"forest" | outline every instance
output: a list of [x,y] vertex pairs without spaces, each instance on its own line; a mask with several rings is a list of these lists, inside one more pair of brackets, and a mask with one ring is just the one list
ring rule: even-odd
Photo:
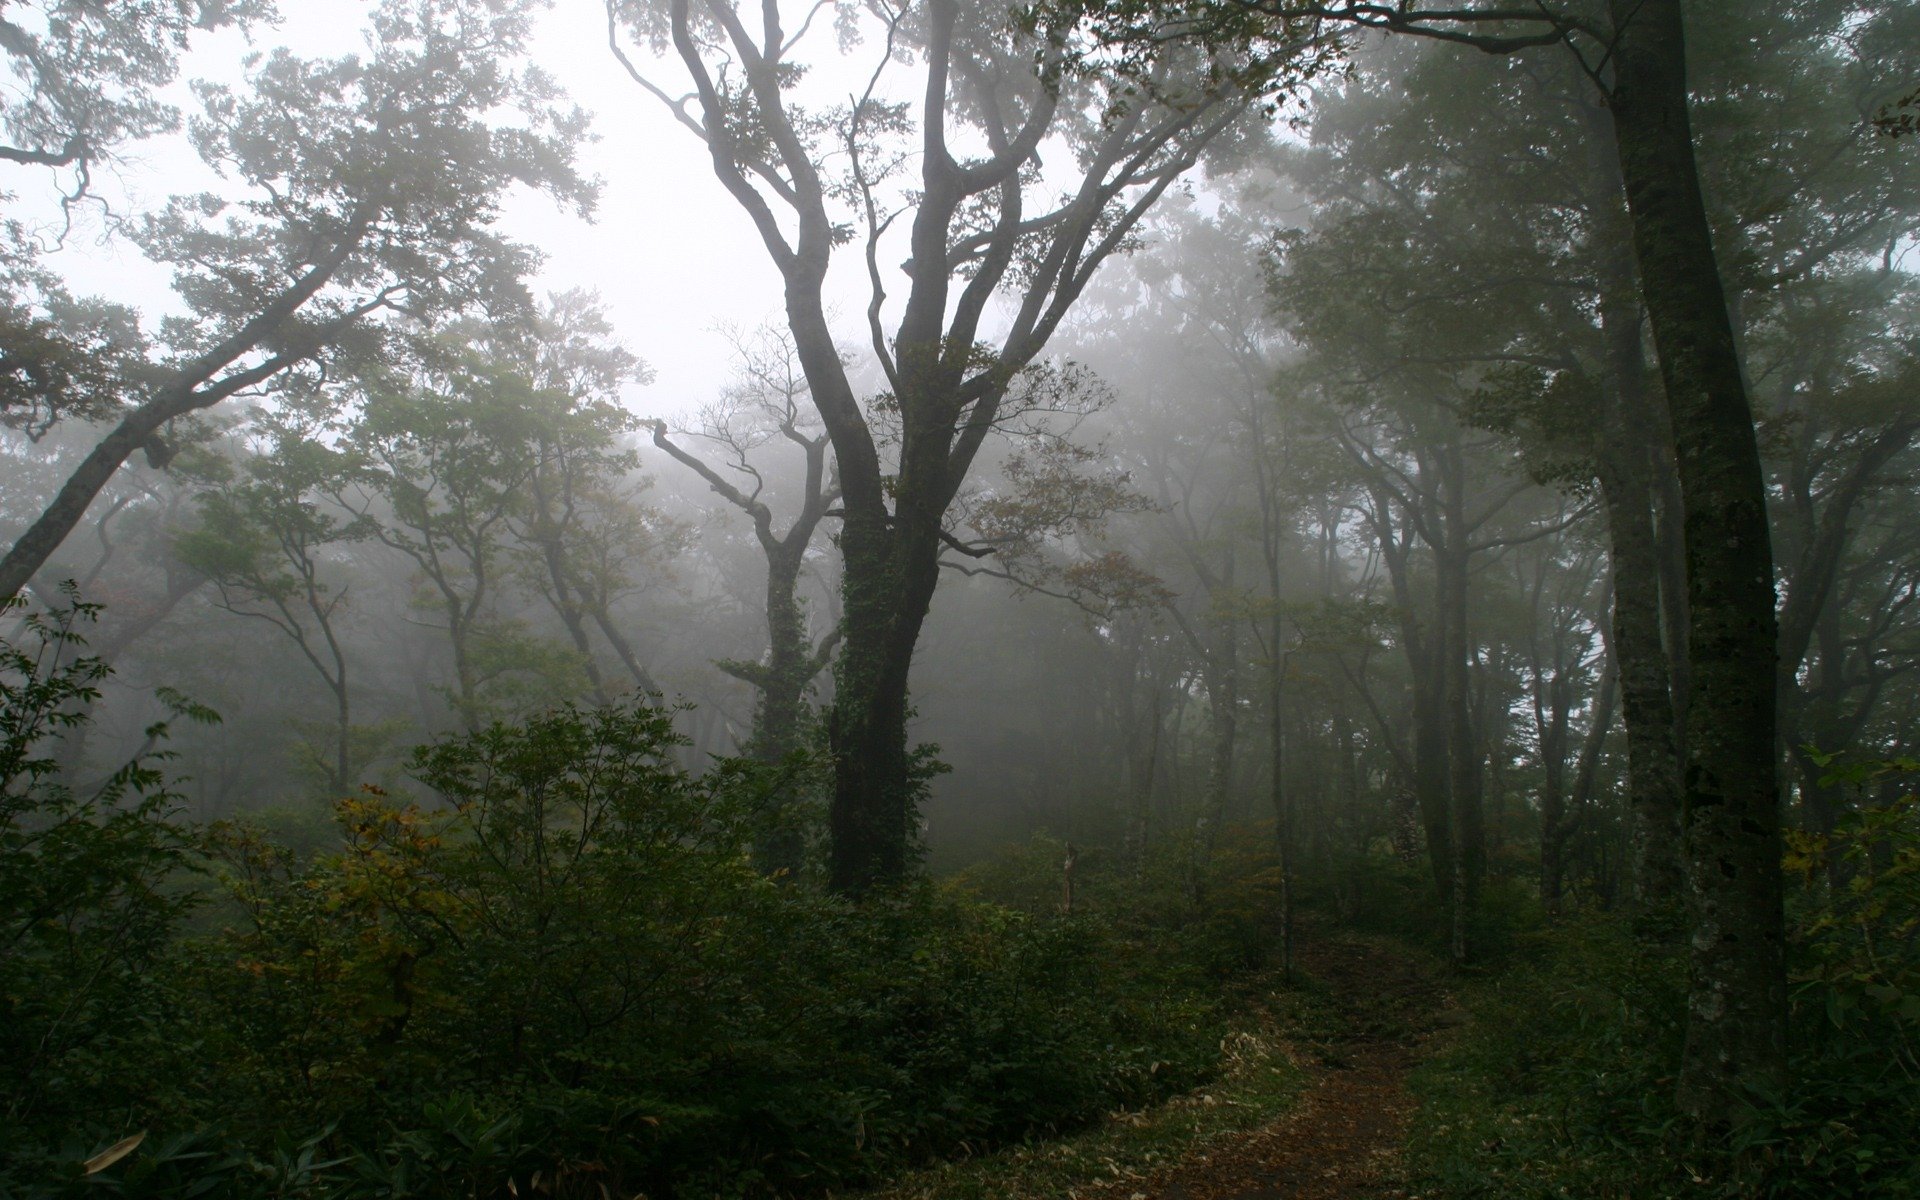
[[1871,0],[0,0],[0,1197],[1039,1200],[1920,1197],[1920,5]]

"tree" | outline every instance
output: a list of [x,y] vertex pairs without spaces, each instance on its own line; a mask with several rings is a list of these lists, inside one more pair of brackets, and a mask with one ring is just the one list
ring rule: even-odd
[[647,383],[652,374],[643,362],[614,341],[611,326],[593,295],[573,291],[550,298],[530,334],[490,342],[491,352],[503,362],[514,364],[534,388],[533,463],[525,495],[509,517],[513,531],[523,547],[523,573],[560,616],[597,700],[604,704],[611,698],[591,644],[589,622],[597,628],[642,691],[660,691],[611,613],[615,597],[629,585],[633,566],[673,546],[674,534],[660,516],[636,500],[647,481],[630,482],[638,457],[624,441],[638,425],[620,404],[619,389],[628,382]]
[[331,549],[373,537],[372,523],[328,503],[356,469],[349,456],[326,444],[324,414],[290,407],[257,416],[261,448],[227,469],[199,497],[199,525],[176,540],[176,551],[185,563],[214,582],[222,609],[268,623],[289,639],[327,687],[333,699],[333,747],[327,766],[327,786],[334,796],[348,795],[361,764],[355,760],[348,661],[338,620],[347,601],[348,587],[325,581]]
[[[801,748],[804,696],[839,644],[842,631],[835,625],[816,638],[809,629],[799,591],[801,573],[816,532],[838,495],[826,433],[809,415],[808,386],[790,338],[781,329],[767,328],[750,337],[735,337],[736,379],[717,403],[703,410],[691,435],[718,449],[724,469],[740,479],[739,485],[671,438],[666,422],[652,422],[652,443],[694,474],[727,503],[747,515],[766,563],[765,606],[768,646],[758,661],[725,660],[720,669],[750,685],[758,697],[749,749],[762,760],[776,763]],[[776,531],[768,476],[772,471],[760,452],[782,442],[792,447],[799,469],[795,510],[784,531]],[[774,493],[790,491],[775,481]]]
[[[1680,0],[1608,0],[1603,19],[1553,5],[1431,9],[1348,0],[1305,4],[1282,0],[1203,0],[1182,10],[1195,18],[1188,32],[1251,47],[1268,36],[1290,47],[1304,30],[1352,26],[1427,37],[1503,54],[1554,45],[1572,53],[1606,102],[1628,210],[1640,288],[1657,350],[1685,512],[1690,692],[1683,811],[1692,972],[1686,1054],[1678,1089],[1684,1109],[1708,1125],[1732,1121],[1742,1085],[1777,1086],[1784,1078],[1786,998],[1777,772],[1774,768],[1776,618],[1764,479],[1749,401],[1696,164],[1689,118],[1685,27]],[[1113,40],[1134,47],[1168,19],[1163,7],[1127,1],[1103,8]]]
[[[1138,221],[1244,110],[1244,92],[1225,70],[1211,70],[1191,48],[1169,46],[1135,81],[1066,69],[1075,22],[1007,23],[1004,10],[933,0],[923,7],[876,5],[866,29],[884,41],[872,82],[850,105],[823,112],[804,105],[796,51],[812,25],[789,32],[772,3],[751,21],[729,0],[674,0],[650,5],[607,0],[608,20],[673,55],[693,90],[678,100],[615,46],[632,78],[709,147],[715,175],[752,222],[784,282],[788,329],[841,472],[845,631],[828,731],[836,782],[829,815],[832,887],[854,895],[901,881],[908,867],[913,767],[906,736],[909,670],[950,535],[943,524],[1018,372],[1037,356],[1104,260],[1124,245]],[[861,242],[870,285],[867,318],[872,354],[889,387],[880,403],[899,424],[890,464],[833,339],[823,288],[835,248]],[[888,231],[907,223],[907,296],[891,334],[884,323],[890,283],[881,266]],[[1062,202],[1045,207],[1041,148],[1056,141],[1075,166]],[[886,72],[905,60],[924,70],[915,101],[895,103],[879,85]],[[1010,315],[997,337],[983,324],[997,295]]]
[[505,190],[519,182],[585,209],[592,193],[570,162],[584,123],[578,113],[556,107],[552,81],[515,63],[530,33],[531,15],[469,0],[393,1],[374,15],[372,53],[326,62],[276,50],[254,68],[246,91],[200,84],[203,113],[190,130],[200,155],[247,192],[238,202],[213,194],[177,198],[133,227],[131,237],[153,260],[171,265],[187,315],[165,323],[166,352],[127,382],[117,425],[104,436],[0,563],[0,597],[19,592],[78,523],[107,480],[138,449],[157,465],[169,459],[168,422],[300,375],[337,374],[382,353],[391,330],[385,315],[432,322],[465,309],[525,310],[529,303],[519,279],[532,264],[531,251],[501,238],[493,228]]
[[[737,483],[671,438],[665,421],[652,423],[652,443],[694,474],[733,507],[747,515],[765,563],[764,613],[768,646],[755,662],[732,658],[718,663],[722,670],[752,687],[757,698],[747,751],[764,762],[777,763],[805,748],[806,695],[840,643],[842,631],[837,622],[818,637],[810,630],[800,593],[801,575],[818,528],[839,493],[828,455],[830,440],[809,412],[808,385],[790,337],[777,328],[766,328],[751,336],[735,336],[736,380],[717,402],[704,410],[692,435],[714,446],[722,455],[722,467],[741,481]],[[803,842],[786,789],[771,790],[756,853],[763,871],[793,874],[800,871]],[[765,448],[784,443],[798,459],[797,499],[792,485],[770,492]],[[772,497],[783,495],[794,511],[783,532],[776,529]]]

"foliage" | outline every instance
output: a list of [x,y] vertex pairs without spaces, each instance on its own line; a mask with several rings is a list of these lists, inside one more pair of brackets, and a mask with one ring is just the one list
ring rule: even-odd
[[[1278,944],[1276,871],[1271,827],[1234,826],[1220,832],[1218,845],[1203,865],[1197,864],[1190,838],[1169,837],[1150,847],[1137,870],[1100,848],[1074,848],[1074,914],[1109,925],[1125,942],[1134,971],[1164,972],[1209,992],[1251,977],[1273,965],[1268,958]],[[1037,915],[1059,913],[1064,903],[1064,868],[1070,844],[1043,834],[960,872],[953,885],[969,893]]]
[[[25,602],[13,599],[0,611],[21,617],[23,637],[0,642],[0,1097],[0,1156],[20,1137],[77,1122],[102,1123],[164,1091],[176,1054],[156,1033],[165,1020],[146,977],[166,951],[169,933],[191,898],[168,884],[186,856],[187,840],[170,819],[178,800],[159,765],[168,755],[152,748],[167,735],[164,723],[148,727],[146,747],[97,785],[78,790],[59,775],[59,741],[83,725],[109,668],[86,653],[82,631],[99,613],[68,584],[64,607],[20,614]],[[175,713],[197,720],[216,720],[211,713],[166,692]]]
[[1920,1084],[1890,1050],[1886,1025],[1829,1019],[1832,993],[1817,974],[1845,952],[1831,941],[1853,942],[1859,934],[1834,923],[1803,895],[1796,929],[1802,987],[1795,997],[1792,1086],[1782,1095],[1750,1094],[1736,1126],[1711,1142],[1694,1135],[1674,1103],[1674,1078],[1681,1055],[1685,988],[1683,959],[1671,948],[1634,937],[1617,922],[1593,918],[1526,939],[1525,962],[1473,987],[1465,997],[1474,1019],[1459,1039],[1415,1076],[1423,1102],[1410,1143],[1411,1166],[1429,1195],[1491,1197],[1920,1196],[1920,1177],[1910,1151],[1911,1131],[1920,1115]]
[[1802,1005],[1820,1007],[1838,1035],[1859,1043],[1878,1046],[1908,1079],[1920,1081],[1920,935],[1920,795],[1898,786],[1920,774],[1920,763],[1910,759],[1846,762],[1822,754],[1818,761],[1833,769],[1824,783],[1844,783],[1861,790],[1890,786],[1887,802],[1858,807],[1843,817],[1833,835],[1792,831],[1788,836],[1787,868],[1801,876],[1797,925],[1803,957],[1795,976]]
[[[202,839],[226,896],[192,934],[178,927],[185,894],[167,889],[194,831],[165,821],[165,792],[151,766],[128,778],[156,800],[109,820],[83,807],[84,852],[68,875],[63,953],[114,934],[115,970],[86,976],[113,1009],[87,1010],[91,1040],[67,1037],[84,1069],[8,1077],[9,1104],[40,1104],[46,1118],[14,1126],[0,1169],[0,1190],[32,1196],[103,1187],[147,1195],[463,1196],[517,1194],[749,1195],[843,1186],[943,1152],[1079,1125],[1119,1106],[1140,1106],[1206,1077],[1219,1059],[1215,1008],[1165,970],[1128,966],[1130,942],[1100,918],[1029,915],[921,886],[859,907],[761,877],[746,854],[767,789],[784,786],[783,768],[729,761],[696,778],[676,765],[672,712],[637,706],[559,709],[419,748],[410,762],[419,797],[365,790],[337,806],[343,849],[303,863],[253,830],[220,825]],[[103,667],[88,662],[9,693],[9,729],[77,722]],[[8,1002],[27,1019],[18,999],[82,974],[51,952],[6,960]],[[9,886],[59,882],[59,873],[9,871]]]

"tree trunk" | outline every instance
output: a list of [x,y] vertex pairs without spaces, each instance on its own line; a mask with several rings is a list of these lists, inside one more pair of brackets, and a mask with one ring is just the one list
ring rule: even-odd
[[779,761],[800,748],[802,701],[812,677],[812,649],[807,640],[803,611],[796,594],[805,547],[768,556],[766,607],[769,630],[769,652],[764,676],[759,682],[759,706],[754,737],[757,756],[769,761]]
[[1786,1080],[1786,995],[1775,740],[1775,600],[1764,483],[1753,423],[1698,181],[1689,126],[1681,0],[1608,0],[1616,34],[1612,54],[1616,75],[1610,98],[1639,271],[1669,405],[1685,519],[1689,654],[1691,669],[1683,811],[1691,956],[1687,1037],[1677,1094],[1683,1109],[1707,1126],[1727,1124],[1738,1115],[1743,1087],[1779,1088]]
[[[1447,738],[1444,673],[1440,659],[1444,642],[1438,631],[1423,630],[1417,615],[1405,548],[1398,545],[1383,523],[1378,530],[1382,560],[1387,564],[1399,618],[1399,630],[1410,673],[1413,726],[1413,759],[1409,784],[1424,833],[1436,894],[1442,905],[1449,905],[1454,892],[1455,869],[1453,829],[1449,809]],[[1389,501],[1376,493],[1376,512],[1386,512]]]
[[[1634,300],[1630,247],[1622,243],[1601,245],[1601,331],[1605,342],[1607,382],[1601,444],[1595,461],[1607,519],[1613,596],[1610,651],[1617,666],[1627,750],[1629,884],[1635,905],[1652,909],[1675,902],[1680,896],[1680,777],[1670,665],[1662,647],[1660,557],[1655,533],[1649,447],[1646,434],[1650,404],[1644,388],[1640,306]],[[1610,195],[1595,200],[1612,210]]]
[[1438,636],[1446,728],[1448,809],[1453,855],[1450,951],[1455,964],[1466,962],[1469,953],[1468,930],[1485,867],[1484,817],[1479,786],[1479,747],[1474,731],[1470,670],[1471,644],[1468,626],[1468,551],[1464,503],[1465,480],[1456,445],[1448,448],[1446,545],[1434,547]]
[[835,789],[829,812],[831,889],[855,897],[899,886],[908,874],[916,783],[911,777],[906,731],[909,677],[914,647],[937,583],[940,544],[937,523],[906,516],[913,510],[903,502],[897,532],[885,512],[859,512],[849,503],[842,534],[845,637],[837,667],[835,699],[829,720],[829,743],[835,764]]
[[22,590],[80,522],[96,496],[130,455],[147,443],[167,421],[197,408],[190,393],[170,395],[132,409],[83,459],[40,516],[22,534],[0,562],[0,599],[10,598]]
[[[759,698],[751,747],[754,756],[762,762],[779,763],[803,748],[801,731],[804,696],[815,672],[812,647],[807,640],[804,615],[796,595],[805,544],[769,553],[766,604],[769,629],[769,659],[753,679]],[[763,873],[791,878],[804,866],[804,835],[793,819],[793,805],[784,788],[770,794],[763,816],[764,825],[755,843],[755,858]]]
[[1541,900],[1549,914],[1557,915],[1562,897],[1566,845],[1572,831],[1567,809],[1565,762],[1572,689],[1563,658],[1554,664],[1554,676],[1547,686],[1546,723],[1540,734],[1539,753],[1543,781],[1541,790],[1540,883]]
[[[1214,648],[1207,676],[1209,714],[1212,742],[1206,794],[1195,831],[1193,891],[1196,902],[1200,897],[1232,795],[1238,739],[1239,673],[1239,622],[1233,615],[1223,617],[1219,644]],[[1225,587],[1232,588],[1232,558],[1228,558]]]
[[1285,655],[1281,652],[1282,622],[1278,608],[1278,588],[1274,586],[1271,600],[1275,611],[1270,620],[1269,711],[1271,721],[1270,740],[1271,800],[1274,812],[1279,876],[1279,898],[1281,971],[1284,980],[1291,981],[1293,957],[1293,916],[1294,824],[1292,807],[1286,780],[1287,742],[1285,735]]
[[1427,654],[1419,661],[1408,655],[1413,666],[1414,748],[1414,777],[1411,783],[1424,835],[1437,897],[1443,906],[1450,906],[1456,889],[1453,828],[1450,814],[1446,708],[1440,672]]
[[1145,673],[1148,692],[1143,728],[1139,700],[1136,694],[1142,674],[1139,648],[1128,660],[1127,677],[1120,682],[1123,690],[1124,735],[1128,749],[1128,785],[1129,793],[1124,852],[1128,869],[1137,876],[1144,871],[1151,832],[1152,805],[1164,721],[1162,707],[1164,689],[1149,667]]

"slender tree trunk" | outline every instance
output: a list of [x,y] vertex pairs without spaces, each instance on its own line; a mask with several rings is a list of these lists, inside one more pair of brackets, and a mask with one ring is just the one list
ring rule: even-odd
[[[1662,648],[1660,555],[1656,539],[1647,428],[1651,406],[1645,392],[1640,308],[1636,298],[1627,229],[1601,247],[1601,326],[1606,348],[1607,396],[1597,468],[1609,535],[1613,599],[1611,651],[1618,670],[1622,715],[1627,737],[1628,848],[1630,887],[1636,905],[1654,909],[1677,901],[1680,895],[1680,778],[1670,663]],[[1612,211],[1611,193],[1594,201]]]
[[1464,478],[1454,446],[1447,495],[1446,545],[1434,547],[1443,702],[1445,707],[1449,822],[1453,837],[1450,952],[1455,963],[1463,963],[1469,956],[1468,933],[1485,866],[1484,815],[1480,798],[1478,745],[1474,734],[1470,670],[1471,644],[1468,625],[1468,554],[1464,508]]
[[1614,26],[1612,107],[1640,274],[1668,401],[1685,515],[1689,655],[1692,673],[1683,806],[1691,959],[1686,1047],[1677,1089],[1682,1108],[1710,1127],[1736,1119],[1743,1087],[1777,1088],[1786,1082],[1786,1001],[1775,734],[1775,599],[1764,484],[1754,427],[1699,185],[1690,131],[1681,0],[1608,0]]
[[[803,612],[796,594],[805,545],[769,550],[766,595],[769,641],[768,661],[750,679],[759,694],[751,749],[756,759],[777,764],[803,748],[801,731],[805,692],[816,672],[812,648],[807,639]],[[791,879],[804,865],[804,835],[793,815],[793,798],[782,789],[769,794],[763,828],[755,844],[755,857],[762,872]]]
[[779,761],[800,748],[800,730],[804,696],[812,677],[812,648],[808,642],[803,611],[797,596],[804,547],[768,555],[766,607],[769,630],[769,653],[765,671],[757,682],[760,695],[755,732],[756,754],[768,761]]
[[449,639],[454,659],[455,673],[455,704],[463,725],[469,733],[478,732],[481,722],[478,694],[478,678],[472,659],[469,637],[470,630],[462,606],[456,598],[449,596],[446,606],[449,617]]
[[640,663],[630,643],[620,631],[607,609],[600,602],[589,606],[588,613],[641,691],[651,695],[660,695],[663,691]]
[[[1161,685],[1150,673],[1146,676],[1149,689],[1143,730],[1139,716],[1137,699],[1131,695],[1126,699],[1129,776],[1129,806],[1127,819],[1125,854],[1129,868],[1137,875],[1144,869],[1151,830],[1152,804],[1163,722]],[[1124,685],[1130,693],[1137,689],[1139,675],[1136,656]]]
[[1604,462],[1599,477],[1608,519],[1614,597],[1610,645],[1618,668],[1622,714],[1627,740],[1628,864],[1630,891],[1635,905],[1652,910],[1675,902],[1681,895],[1680,844],[1680,782],[1668,662],[1661,649],[1658,563],[1644,478]]
[[1279,875],[1279,891],[1281,968],[1283,979],[1292,980],[1293,942],[1293,916],[1294,820],[1286,776],[1287,752],[1284,697],[1285,677],[1285,656],[1281,650],[1282,627],[1277,594],[1272,598],[1276,609],[1270,620],[1270,660],[1268,676],[1270,735],[1271,800],[1274,812]]
[[[1211,656],[1213,660],[1208,674],[1209,714],[1212,738],[1210,764],[1203,810],[1195,829],[1194,870],[1194,895],[1198,899],[1231,801],[1238,742],[1239,670],[1239,621],[1230,615],[1222,619],[1219,642]],[[1231,589],[1233,576],[1230,557],[1224,585]]]
[[349,697],[343,669],[342,677],[332,682],[335,701],[336,731],[335,760],[332,774],[333,789],[336,796],[345,796],[352,787],[351,728]]
[[1413,795],[1425,836],[1427,853],[1438,899],[1443,906],[1451,906],[1455,892],[1456,874],[1452,818],[1450,813],[1447,740],[1448,734],[1444,687],[1437,665],[1428,653],[1413,661],[1414,759]]
[[1540,734],[1539,751],[1543,779],[1541,791],[1540,887],[1541,899],[1549,914],[1558,914],[1562,896],[1566,846],[1571,831],[1567,808],[1565,761],[1572,690],[1564,661],[1555,661],[1554,676],[1547,686],[1546,725]]

